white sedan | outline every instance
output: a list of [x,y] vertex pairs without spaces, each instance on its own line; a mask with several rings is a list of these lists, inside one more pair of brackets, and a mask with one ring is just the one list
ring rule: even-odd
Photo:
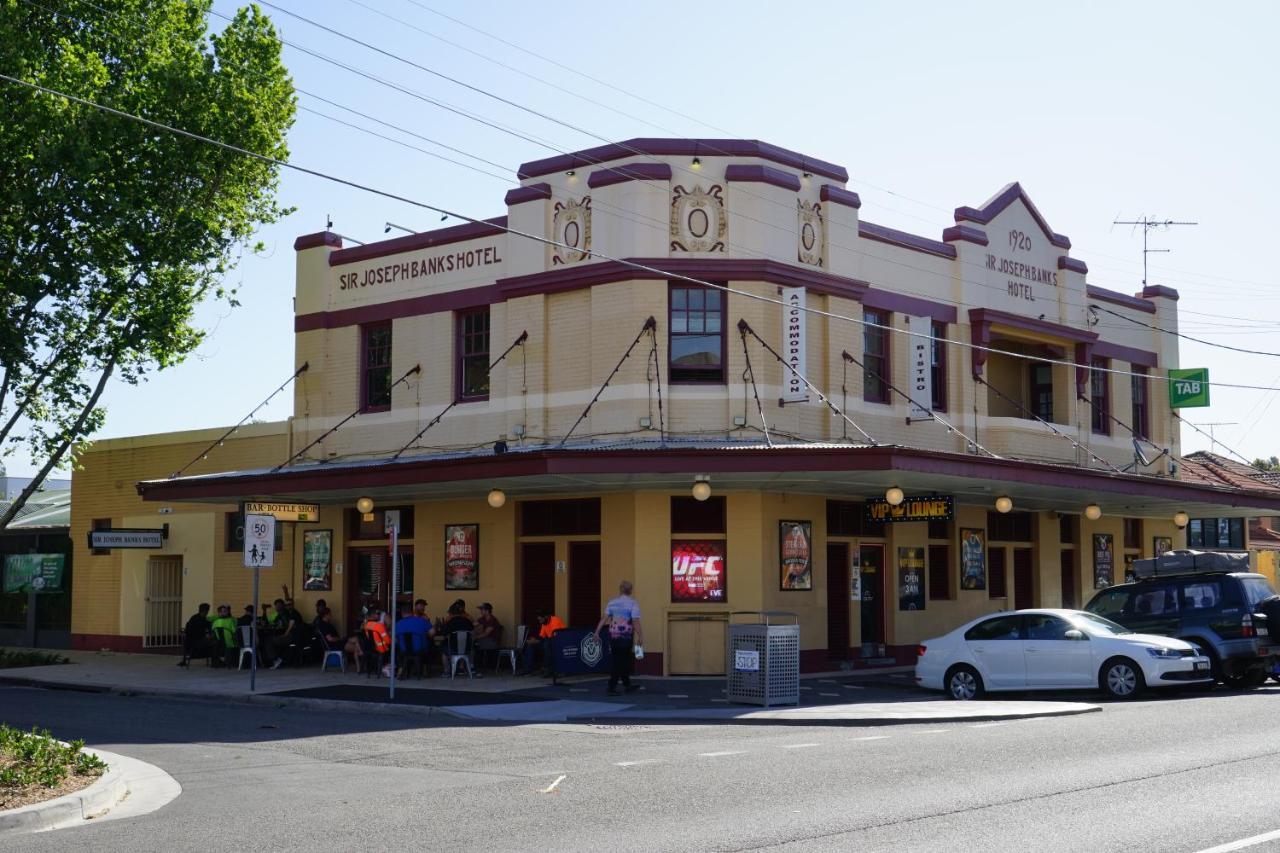
[[975,699],[985,691],[1050,689],[1099,688],[1116,698],[1131,698],[1146,688],[1211,682],[1210,662],[1201,649],[1183,641],[1167,637],[1134,633],[1107,619],[1086,612],[1060,609],[1035,609],[990,614],[974,620],[941,637],[923,642],[917,651],[916,682],[925,688],[946,691],[953,699]]

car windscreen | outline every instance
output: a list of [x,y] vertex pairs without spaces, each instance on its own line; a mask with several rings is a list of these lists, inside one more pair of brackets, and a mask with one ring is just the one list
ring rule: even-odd
[[1248,608],[1252,610],[1262,601],[1275,595],[1275,593],[1266,579],[1261,577],[1245,577],[1240,579],[1242,588]]
[[1081,627],[1089,629],[1096,633],[1103,633],[1120,636],[1134,633],[1128,629],[1110,620],[1092,613],[1080,612],[1071,615],[1069,619]]

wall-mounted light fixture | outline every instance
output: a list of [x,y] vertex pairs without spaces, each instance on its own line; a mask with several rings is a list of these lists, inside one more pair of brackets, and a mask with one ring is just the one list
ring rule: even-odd
[[691,491],[691,493],[695,500],[702,501],[706,501],[711,495],[712,491],[709,475],[696,475]]
[[358,498],[355,505],[357,510],[362,516],[362,520],[369,523],[375,519],[372,512],[375,505],[373,499],[366,496]]
[[1006,514],[1012,510],[1013,506],[1013,502],[1010,497],[1002,495],[995,500],[995,508],[999,513]]
[[1183,529],[1187,527],[1189,523],[1189,515],[1184,511],[1177,511],[1173,517],[1173,521],[1178,529]]
[[502,507],[506,501],[506,496],[504,491],[495,487],[487,494],[487,501],[490,507],[497,509]]
[[1102,509],[1095,503],[1091,503],[1084,508],[1084,516],[1091,521],[1097,521],[1102,515]]
[[905,495],[902,489],[895,485],[887,489],[885,493],[885,501],[892,506],[897,506],[903,503]]

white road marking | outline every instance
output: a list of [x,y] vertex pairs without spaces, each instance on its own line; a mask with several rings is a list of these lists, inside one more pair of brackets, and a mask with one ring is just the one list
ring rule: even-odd
[[805,687],[801,686],[800,689],[801,691],[812,692],[813,688],[809,687]]
[[723,703],[727,704],[730,700],[723,698],[714,698],[709,701],[716,703]]
[[699,753],[699,757],[719,757],[743,754],[745,754],[745,751],[720,751],[716,752]]
[[862,737],[855,738],[852,740],[859,741],[871,741],[884,739],[888,739],[890,736],[866,736]]
[[1280,839],[1280,829],[1271,832],[1242,839],[1203,850],[1197,853],[1226,853],[1247,848],[1278,839]]
[[841,694],[838,693],[826,692],[819,692],[818,696],[827,697],[837,697]]
[[546,794],[554,792],[557,787],[567,776],[566,774],[562,774],[546,788],[540,792]]
[[574,693],[584,693],[588,692],[588,688],[570,688],[569,692]]
[[687,694],[668,694],[668,698],[677,699],[684,699],[689,698]]
[[821,745],[818,743],[800,743],[798,744],[789,744],[781,745],[781,748],[786,749],[797,749],[817,747]]
[[844,685],[844,689],[855,690],[862,690],[866,688],[860,685]]
[[642,759],[638,760],[619,762],[615,762],[615,766],[624,767],[630,767],[640,765],[655,763],[660,763],[662,759]]
[[924,730],[916,732],[916,734],[925,734],[946,733],[949,729],[933,729],[931,730]]

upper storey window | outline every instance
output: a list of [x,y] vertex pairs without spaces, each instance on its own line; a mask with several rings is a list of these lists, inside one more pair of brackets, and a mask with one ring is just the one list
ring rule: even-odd
[[868,309],[864,313],[864,400],[870,402],[889,403],[889,388],[888,381],[890,365],[889,329],[890,315],[886,312]]
[[1091,408],[1091,422],[1092,430],[1095,434],[1110,435],[1110,386],[1109,361],[1104,358],[1093,358],[1091,366],[1090,378],[1092,403]]
[[361,378],[360,399],[362,412],[387,411],[391,406],[391,370],[392,328],[390,322],[361,327]]
[[459,361],[458,376],[458,396],[461,401],[487,400],[490,393],[489,362],[490,336],[490,309],[486,306],[481,308],[459,313],[457,317],[457,349]]
[[708,287],[671,284],[670,289],[670,320],[669,367],[671,382],[725,383],[724,369],[726,340],[724,317],[725,296],[721,291]]
[[1135,375],[1131,376],[1131,417],[1132,431],[1136,438],[1150,439],[1150,423],[1148,401],[1147,368],[1134,364],[1131,369]]
[[934,321],[931,325],[931,333],[934,338],[931,342],[931,377],[932,395],[931,406],[934,411],[947,412],[947,357],[946,344],[947,324]]

